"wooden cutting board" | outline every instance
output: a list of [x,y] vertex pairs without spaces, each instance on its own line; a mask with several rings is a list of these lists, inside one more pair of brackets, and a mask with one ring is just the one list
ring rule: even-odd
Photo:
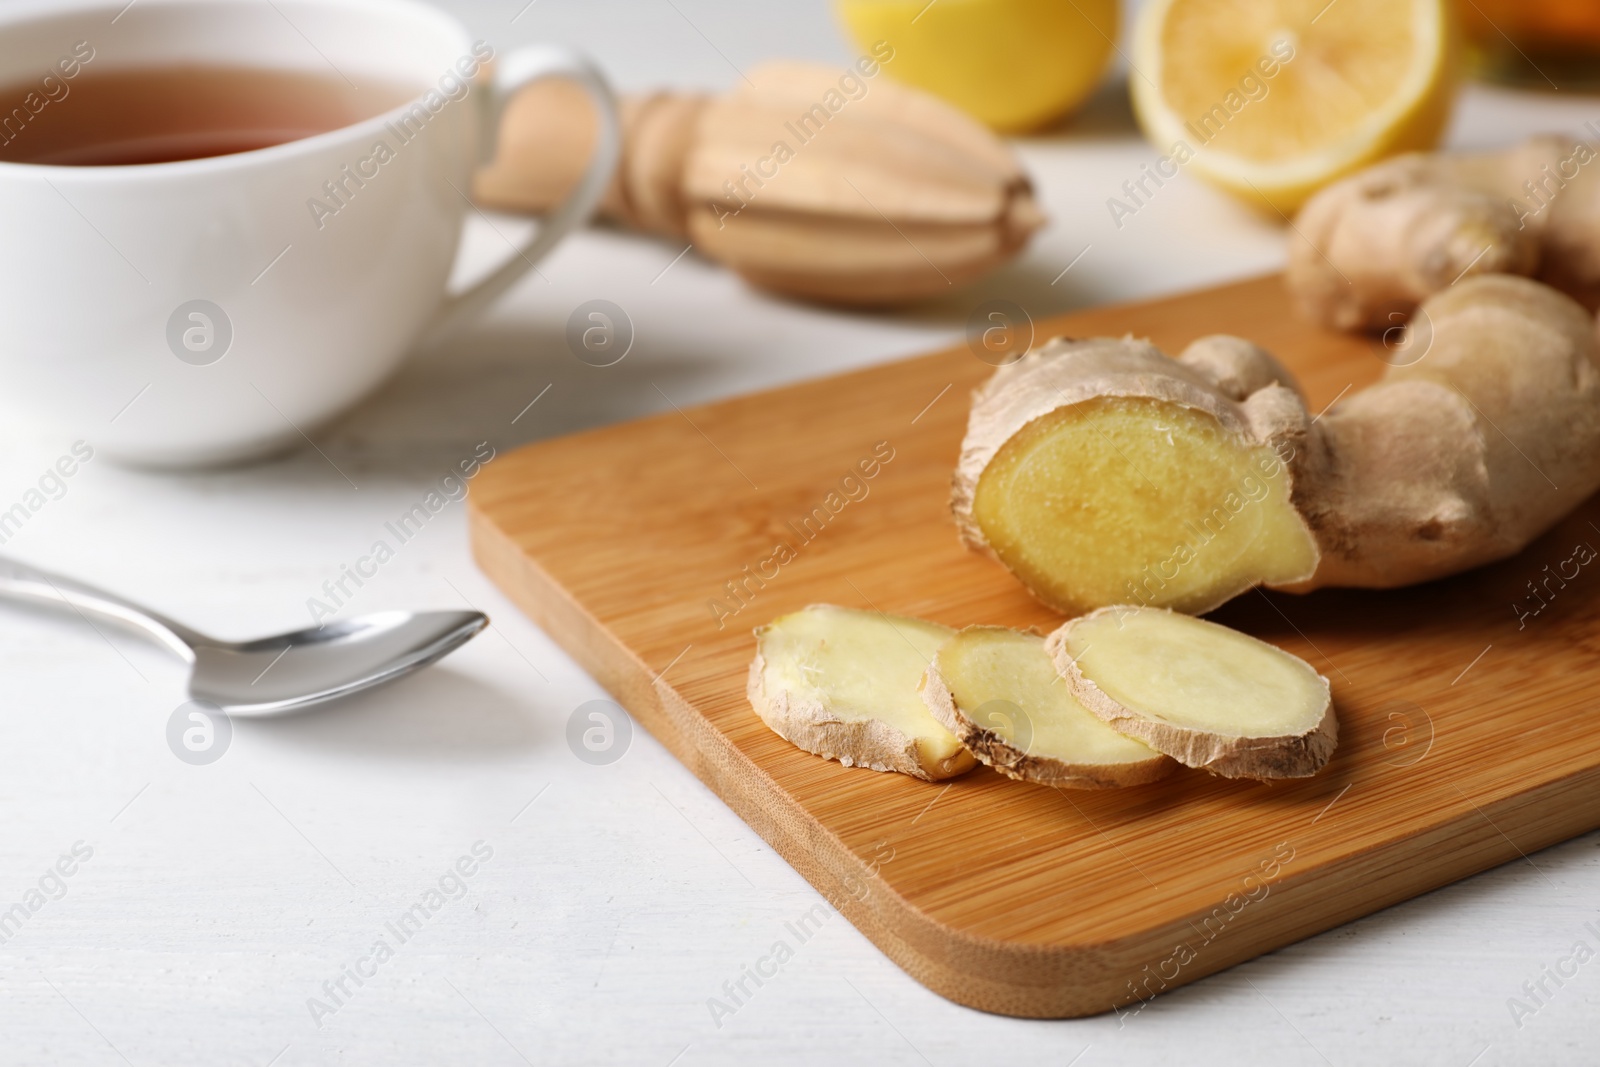
[[[954,627],[978,623],[1050,629],[1059,623],[995,564],[960,548],[946,510],[947,484],[963,432],[969,393],[992,369],[962,348],[535,444],[498,460],[476,481],[470,503],[473,550],[486,574],[868,937],[917,980],[952,1000],[989,1011],[1040,1018],[1135,1010],[1155,994],[1600,825],[1600,563],[1582,564],[1600,544],[1600,510],[1592,501],[1517,558],[1453,579],[1398,592],[1326,591],[1307,596],[1249,593],[1212,616],[1303,656],[1331,679],[1342,730],[1337,756],[1316,778],[1272,785],[1222,780],[1186,769],[1157,784],[1118,791],[1065,791],[1011,781],[985,768],[941,785],[839,765],[799,751],[769,732],[744,695],[754,627],[814,601],[922,616]],[[1270,347],[1298,373],[1316,410],[1382,371],[1371,341],[1322,333],[1295,319],[1276,276],[1153,302],[1094,310],[1039,323],[1039,337],[1140,334],[1172,353],[1205,333],[1236,332]],[[858,463],[879,458],[874,478],[859,478]]]

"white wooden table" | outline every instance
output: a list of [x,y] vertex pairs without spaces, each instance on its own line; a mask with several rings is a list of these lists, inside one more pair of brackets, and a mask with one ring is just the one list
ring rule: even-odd
[[[609,766],[580,761],[565,741],[569,715],[603,692],[489,586],[468,558],[462,505],[453,502],[357,591],[340,613],[473,604],[494,616],[494,628],[425,674],[312,715],[237,723],[226,755],[206,767],[175,759],[165,729],[182,698],[180,669],[156,651],[75,620],[0,612],[0,912],[20,902],[27,918],[0,930],[0,1064],[727,1064],[1232,1062],[1482,1064],[1594,1061],[1600,962],[1587,963],[1518,1020],[1507,1003],[1600,929],[1600,834],[1568,843],[1165,995],[1130,1020],[1018,1021],[958,1008],[915,984],[837,915],[802,945],[785,928],[821,897],[646,734]],[[1106,92],[1075,125],[1021,145],[1054,222],[1019,263],[972,290],[902,315],[831,314],[762,296],[675,246],[599,231],[571,241],[470,333],[416,357],[388,387],[317,439],[320,448],[247,469],[173,477],[89,461],[0,550],[107,584],[226,637],[264,633],[309,623],[307,602],[482,441],[502,452],[530,440],[691,403],[904,355],[956,338],[977,301],[1002,294],[1039,314],[1188,287],[1272,268],[1283,260],[1282,233],[1185,176],[1117,229],[1104,202],[1155,153],[1139,139],[1118,93]],[[503,46],[545,38],[590,49],[626,89],[666,81],[725,86],[738,66],[777,54],[848,58],[821,1],[756,6],[731,0],[489,3],[454,3],[476,34]],[[1502,143],[1536,128],[1572,129],[1600,114],[1600,99],[1475,91],[1469,93],[1451,138],[1456,145]],[[570,310],[595,297],[621,304],[638,330],[634,350],[614,368],[580,364],[562,340]],[[72,439],[0,426],[0,510],[24,496]],[[782,938],[795,955],[730,1016],[716,1018],[707,1003]],[[501,236],[481,221],[472,228],[465,262],[479,268],[501,253]],[[406,931],[389,926],[420,901]]]

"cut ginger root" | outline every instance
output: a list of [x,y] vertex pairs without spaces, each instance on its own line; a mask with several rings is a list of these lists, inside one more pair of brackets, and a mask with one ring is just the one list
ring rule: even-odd
[[1223,626],[1165,610],[1118,605],[1104,608],[1064,624],[1046,639],[1050,655],[1077,699],[1108,725],[1187,765],[1229,778],[1275,779],[1311,776],[1327,762],[1337,744],[1337,727],[1328,682],[1304,661],[1280,649]]
[[1044,602],[1069,615],[1124,601],[1152,602],[1199,614],[1256,585],[1306,581],[1317,567],[1316,542],[1291,501],[1291,480],[1277,451],[1304,434],[1306,415],[1288,374],[1265,352],[1237,338],[1213,337],[1197,342],[1175,362],[1144,341],[1105,339],[1056,341],[997,372],[976,396],[954,488],[954,510],[964,541],[995,556]]
[[1044,640],[1036,635],[998,627],[974,626],[960,631],[943,645],[923,681],[922,696],[932,715],[981,761],[1011,778],[1057,787],[1104,788],[1144,784],[1166,776],[1177,764],[1143,742],[1115,731],[1081,705],[1070,691],[1045,650]]
[[1582,306],[1546,285],[1506,274],[1464,278],[1423,302],[1404,352],[1379,381],[1313,419],[1290,375],[1266,351],[1236,337],[1216,336],[1195,341],[1176,361],[1135,339],[1055,340],[996,372],[975,395],[952,492],[952,509],[964,543],[996,558],[1042,601],[1070,616],[1114,604],[1138,604],[1200,614],[1257,585],[1299,592],[1330,586],[1389,588],[1431,580],[1515,554],[1600,487],[1600,367],[1594,323]]
[[925,621],[829,605],[814,605],[779,618],[757,631],[757,654],[750,667],[748,694],[754,710],[774,732],[805,751],[852,766],[898,772],[932,782],[962,774],[976,765],[975,757],[933,717],[919,695],[920,682],[939,649],[954,631]]

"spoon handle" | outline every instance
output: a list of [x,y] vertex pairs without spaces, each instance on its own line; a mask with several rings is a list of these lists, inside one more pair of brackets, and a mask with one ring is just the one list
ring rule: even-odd
[[189,663],[195,659],[193,645],[206,641],[200,634],[170,619],[116,595],[67,577],[53,574],[0,556],[0,598],[30,603],[69,607],[92,626],[91,615],[142,631]]

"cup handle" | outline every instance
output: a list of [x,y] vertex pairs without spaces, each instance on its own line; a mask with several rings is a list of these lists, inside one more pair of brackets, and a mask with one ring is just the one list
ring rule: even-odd
[[543,79],[563,79],[575,82],[589,94],[598,116],[598,134],[593,155],[583,176],[566,200],[544,218],[535,234],[504,263],[474,285],[448,296],[422,332],[420,343],[438,339],[485,309],[562,239],[590,218],[606,189],[621,154],[621,127],[615,97],[598,69],[585,57],[559,47],[541,46],[516,50],[494,65],[482,136],[483,163],[493,158],[505,104],[523,87]]

